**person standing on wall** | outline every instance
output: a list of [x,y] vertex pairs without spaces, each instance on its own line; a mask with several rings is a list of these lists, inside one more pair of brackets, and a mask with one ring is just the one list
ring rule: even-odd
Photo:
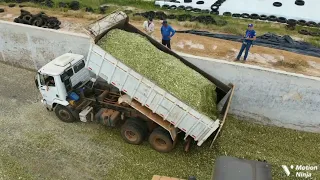
[[245,38],[242,45],[239,53],[236,59],[236,61],[239,61],[242,54],[245,49],[244,62],[246,62],[250,48],[253,44],[253,41],[257,40],[256,39],[256,33],[254,29],[253,28],[253,24],[249,24],[248,26],[248,30],[247,28],[245,36],[244,38]]
[[154,26],[153,20],[154,19],[150,18],[146,21],[144,21],[143,26],[143,28],[146,34],[153,38]]
[[162,37],[162,43],[163,45],[169,47],[167,48],[171,49],[171,43],[170,45],[171,36],[172,38],[175,33],[175,30],[169,25],[168,24],[168,23],[165,19],[162,23],[161,31]]

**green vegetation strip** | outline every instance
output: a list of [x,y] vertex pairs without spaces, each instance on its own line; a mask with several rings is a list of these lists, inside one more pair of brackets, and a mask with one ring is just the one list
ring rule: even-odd
[[159,50],[146,39],[140,35],[134,33],[130,33],[119,29],[111,30],[111,31],[97,43],[104,49],[119,60],[156,83],[161,87],[165,89],[181,100],[188,104],[199,111],[214,119],[216,118],[216,100],[215,85],[198,73],[185,65],[181,61],[170,55]]
[[[223,155],[231,156],[253,160],[265,160],[272,165],[272,175],[273,179],[278,180],[292,179],[295,175],[295,170],[291,170],[291,176],[287,177],[280,165],[318,165],[320,161],[320,156],[318,155],[320,148],[318,144],[320,134],[303,132],[271,126],[265,126],[235,119],[231,117],[228,117],[226,124],[213,149],[209,149],[210,143],[210,139],[200,147],[193,145],[189,153],[184,153],[181,141],[172,153],[167,154],[159,153],[152,150],[147,143],[141,146],[136,146],[122,143],[121,137],[117,135],[115,138],[121,142],[111,139],[122,155],[122,158],[116,160],[117,163],[112,171],[107,175],[107,179],[150,179],[155,174],[181,178],[186,178],[191,175],[195,176],[200,180],[208,180],[211,178],[214,166],[214,162],[217,157]],[[103,143],[111,140],[101,135],[93,139],[98,142]],[[310,171],[314,180],[320,178],[320,171]],[[119,133],[115,129],[114,133]]]

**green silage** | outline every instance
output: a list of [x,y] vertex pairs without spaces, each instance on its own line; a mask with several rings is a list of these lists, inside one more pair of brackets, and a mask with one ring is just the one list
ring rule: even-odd
[[161,87],[169,92],[180,100],[197,110],[215,120],[217,112],[216,105],[216,100],[215,85],[197,72],[183,64],[181,61],[170,55],[159,50],[145,38],[138,34],[132,33],[117,29],[111,30],[111,31],[99,41],[98,45],[119,60],[154,82]]

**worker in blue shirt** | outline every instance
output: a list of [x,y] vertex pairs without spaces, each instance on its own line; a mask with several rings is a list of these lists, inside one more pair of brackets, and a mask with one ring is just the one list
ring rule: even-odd
[[161,31],[162,37],[162,43],[163,45],[169,47],[167,48],[171,49],[170,41],[172,36],[175,34],[175,30],[169,25],[168,24],[168,23],[165,19],[162,23]]
[[253,28],[253,24],[249,24],[247,29],[246,32],[242,46],[238,55],[236,59],[236,61],[239,61],[242,54],[245,49],[244,62],[246,62],[248,56],[249,50],[253,43],[256,39],[256,33],[254,29]]

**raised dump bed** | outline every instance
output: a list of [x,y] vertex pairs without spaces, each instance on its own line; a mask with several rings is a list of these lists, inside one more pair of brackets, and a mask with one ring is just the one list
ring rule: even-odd
[[[222,125],[226,117],[231,100],[233,89],[233,85],[228,86],[203,71],[187,61],[155,40],[145,34],[129,23],[128,18],[124,12],[117,12],[105,17],[90,25],[88,29],[97,42],[112,29],[117,28],[130,32],[139,34],[148,38],[151,43],[160,50],[173,56],[208,79],[217,86],[216,90],[218,98],[217,102],[211,102],[219,104],[224,103],[218,119],[211,119],[192,108],[144,76],[130,68],[97,45],[92,45],[88,56],[86,65],[89,70],[98,77],[100,77],[117,88],[127,95],[119,99],[119,101],[125,102],[145,115],[149,111],[158,116],[153,116],[154,121],[164,120],[168,122],[174,127],[179,129],[185,133],[185,139],[189,136],[195,140],[199,146]],[[141,104],[141,107],[137,108],[137,104]],[[170,132],[173,139],[174,139],[173,132]]]

